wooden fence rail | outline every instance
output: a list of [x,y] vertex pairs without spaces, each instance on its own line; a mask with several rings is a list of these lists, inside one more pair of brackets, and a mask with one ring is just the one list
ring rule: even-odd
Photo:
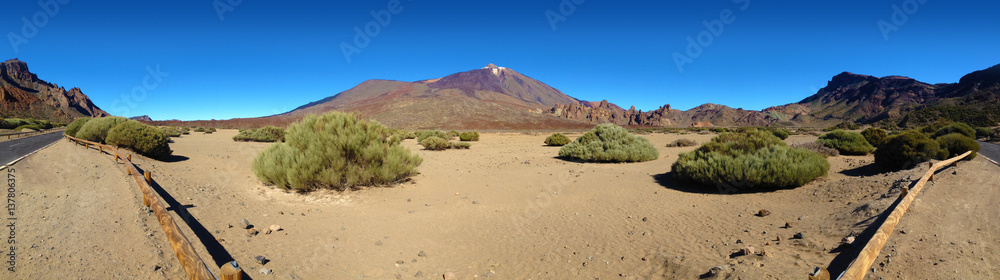
[[17,136],[25,135],[40,134],[47,133],[53,131],[53,129],[48,129],[50,130],[44,130],[25,132],[20,132],[16,133],[4,134],[0,135],[0,137],[5,137],[5,135],[7,140],[12,139],[12,137]]
[[[879,255],[890,235],[917,195],[922,189],[927,181],[933,181],[934,173],[938,170],[952,164],[957,164],[958,161],[970,155],[973,151],[969,151],[955,157],[930,165],[930,169],[919,179],[912,189],[904,188],[901,194],[902,198],[883,223],[877,229],[875,233],[861,251],[857,257],[837,279],[840,280],[858,280],[863,279],[868,271]],[[810,279],[821,279],[829,277],[827,272],[816,269],[810,277]],[[816,277],[823,273],[827,273],[824,277]]]
[[[184,269],[189,279],[196,280],[217,280],[202,260],[197,254],[189,241],[171,217],[150,185],[152,181],[151,174],[148,170],[141,175],[138,169],[131,161],[131,154],[123,155],[119,152],[118,148],[69,136],[65,136],[68,140],[78,144],[82,144],[88,147],[94,146],[102,152],[106,151],[115,156],[115,161],[122,160],[126,168],[126,173],[132,176],[137,183],[143,195],[143,205],[149,206],[156,216],[179,261]],[[223,268],[224,279],[241,279],[243,274],[241,270],[234,272],[228,272]]]

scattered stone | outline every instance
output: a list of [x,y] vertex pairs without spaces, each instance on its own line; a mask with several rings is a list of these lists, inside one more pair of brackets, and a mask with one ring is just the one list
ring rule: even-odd
[[270,230],[275,232],[280,231],[283,229],[278,225],[272,225],[270,226],[269,227]]
[[457,276],[452,272],[449,271],[443,274],[443,279],[448,280],[456,280],[457,278]]
[[421,251],[417,254],[418,256],[419,257],[427,257],[427,255],[425,251]]
[[472,204],[479,204],[479,202],[477,201],[472,201]]
[[758,254],[759,256],[763,256],[768,257],[772,255],[766,251],[766,248],[761,248],[760,252]]
[[853,236],[848,236],[843,239],[842,238],[842,243],[848,245],[853,244],[855,240],[855,237]]
[[793,237],[795,239],[804,239],[804,234],[801,232],[794,234]]
[[646,217],[642,218],[643,223],[644,222],[647,222],[648,218]]
[[269,260],[263,256],[258,255],[253,258],[256,262],[262,265],[263,265],[270,261]]
[[252,225],[247,219],[242,219],[239,224],[240,225],[245,229],[249,229],[253,226]]
[[259,230],[255,228],[252,228],[247,230],[249,236],[254,236],[260,233],[260,230]]
[[272,233],[272,230],[269,228],[268,228],[264,230],[264,234],[267,235]]
[[404,260],[398,260],[395,262],[397,265],[401,265],[405,264],[405,261]]
[[414,276],[416,278],[423,278],[424,276],[424,275],[422,271],[418,271]]
[[701,278],[704,279],[721,279],[725,278],[729,270],[728,266],[718,266],[711,268],[707,273],[703,274]]
[[760,217],[764,217],[770,215],[770,211],[769,211],[765,209],[760,209],[756,215]]
[[741,250],[742,255],[747,256],[756,254],[756,251],[752,245],[750,245],[743,247]]
[[777,235],[775,241],[780,241],[778,242],[782,241],[782,239],[780,235],[778,237]]
[[380,246],[382,245],[382,241],[380,240],[378,241],[376,241],[375,244],[376,246]]
[[784,228],[789,229],[787,228],[792,228],[794,225],[794,223],[790,222],[786,222],[784,226]]
[[272,270],[267,268],[261,268],[259,271],[260,274],[269,275],[272,273]]
[[403,278],[402,274],[394,274],[394,278],[397,279],[401,279]]

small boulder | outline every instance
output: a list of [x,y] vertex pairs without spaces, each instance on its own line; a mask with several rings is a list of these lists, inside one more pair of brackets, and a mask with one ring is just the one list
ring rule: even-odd
[[758,211],[756,215],[760,217],[764,217],[770,215],[770,211],[769,211],[765,209],[762,209]]

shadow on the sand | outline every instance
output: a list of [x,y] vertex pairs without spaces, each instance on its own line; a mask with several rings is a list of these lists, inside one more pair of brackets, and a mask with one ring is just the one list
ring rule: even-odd
[[737,183],[729,184],[721,183],[714,186],[700,184],[683,180],[678,180],[672,171],[666,173],[651,175],[657,183],[666,188],[683,192],[699,194],[706,194],[729,195],[756,193],[767,193],[780,190],[783,188],[756,188],[751,190],[741,189],[734,187]]

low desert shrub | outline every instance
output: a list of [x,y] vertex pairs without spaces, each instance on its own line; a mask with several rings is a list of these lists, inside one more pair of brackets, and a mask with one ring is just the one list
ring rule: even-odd
[[884,130],[880,128],[873,127],[869,127],[861,132],[861,134],[868,143],[872,145],[877,147],[883,143],[886,137],[888,137],[888,133]]
[[682,138],[683,139],[678,139],[672,142],[667,144],[666,147],[685,147],[696,146],[697,142],[693,140]]
[[560,157],[593,162],[639,162],[653,160],[659,158],[659,152],[647,139],[640,136],[629,134],[627,130],[614,124],[602,124],[589,131],[570,143],[562,147],[559,152]]
[[87,122],[92,119],[88,117],[82,117],[75,120],[67,126],[67,127],[64,131],[64,135],[69,135],[67,136],[75,137],[78,132],[86,122]]
[[970,155],[964,158],[964,160],[973,160],[982,147],[975,140],[960,133],[952,133],[938,137],[934,140],[938,143],[940,149],[947,152],[947,158],[950,158],[959,155],[968,151],[973,151]]
[[775,128],[771,131],[775,136],[782,140],[784,140],[788,138],[790,134],[790,130],[783,128]]
[[818,142],[824,145],[838,150],[841,154],[848,155],[865,155],[872,152],[875,148],[864,139],[866,138],[859,133],[840,130],[835,130],[819,137]]
[[116,117],[104,117],[91,119],[84,124],[77,133],[75,137],[94,142],[104,143],[109,130],[121,123],[127,122],[128,119],[121,117]]
[[560,133],[556,133],[549,136],[545,139],[544,143],[549,146],[563,146],[571,142],[569,138],[564,135]]
[[181,133],[184,135],[189,135],[190,133],[190,128],[186,127],[180,127]]
[[448,139],[454,138],[455,137],[459,137],[460,135],[460,133],[458,131],[452,130],[448,132],[447,133]]
[[182,134],[181,130],[180,130],[175,127],[163,127],[161,128],[168,137],[180,137]]
[[471,147],[471,143],[465,142],[454,142],[456,143],[451,143],[452,148],[457,149],[468,149]]
[[27,124],[19,126],[13,129],[16,131],[23,131],[24,129],[28,129],[34,131],[39,131],[44,129],[40,126],[35,124]]
[[460,141],[479,141],[480,134],[479,133],[475,131],[470,131],[472,132],[463,132],[458,135]]
[[285,131],[284,129],[272,126],[266,126],[262,128],[250,129],[243,130],[233,137],[234,142],[235,141],[269,142],[283,142],[285,137]]
[[912,167],[920,163],[936,158],[945,153],[940,150],[938,143],[930,138],[925,134],[918,131],[912,130],[889,136],[875,151],[874,156],[876,165],[887,170],[898,170]]
[[197,127],[192,131],[197,132],[206,132],[207,130],[206,128],[202,127]]
[[120,123],[108,131],[106,141],[108,145],[127,148],[148,157],[162,159],[170,155],[172,152],[169,147],[169,137],[165,131],[159,128],[144,124],[134,120],[130,120],[125,122]]
[[411,131],[400,131],[395,135],[398,135],[400,139],[414,139],[417,137],[415,133]]
[[792,147],[806,149],[820,154],[824,156],[824,157],[839,156],[840,152],[836,149],[828,147],[820,143],[816,142],[808,142],[804,143],[800,143],[792,145]]
[[977,127],[976,129],[975,127],[976,134],[976,138],[978,139],[989,138],[994,134],[994,130],[993,128],[985,127]]
[[443,138],[435,136],[431,136],[419,142],[425,149],[438,151],[447,149],[452,145],[448,141]]
[[829,169],[829,164],[821,154],[806,149],[789,147],[772,133],[760,130],[753,130],[740,133],[725,133],[715,137],[694,151],[682,153],[671,168],[678,179],[692,181],[699,184],[722,190],[745,191],[760,189],[798,187],[826,174]]
[[841,130],[855,130],[860,129],[860,125],[856,124],[852,122],[844,121],[834,126],[823,129],[824,132],[827,132],[836,130],[840,129]]
[[416,133],[416,138],[418,142],[422,142],[426,139],[430,137],[436,137],[444,139],[449,139],[451,138],[446,132],[438,130],[423,130],[425,131],[420,131]]
[[47,120],[41,120],[29,118],[11,118],[7,119],[0,119],[0,129],[15,129],[18,127],[27,126],[31,126],[24,128],[36,127],[40,128],[38,130],[46,129],[50,129],[54,127],[54,124]]
[[937,130],[932,137],[936,139],[938,137],[954,133],[959,133],[971,139],[975,139],[976,135],[976,130],[967,124],[958,122],[954,122],[946,125]]
[[343,190],[367,186],[377,186],[393,184],[417,173],[416,167],[421,164],[422,159],[402,146],[388,142],[390,130],[377,122],[360,119],[357,115],[338,112],[330,112],[319,116],[308,116],[299,122],[291,124],[287,129],[285,134],[286,142],[273,144],[256,156],[252,165],[255,175],[263,182],[280,188],[307,191],[319,188],[329,188]]
[[216,128],[212,127],[214,128],[208,128],[203,132],[206,134],[211,134],[217,131]]

